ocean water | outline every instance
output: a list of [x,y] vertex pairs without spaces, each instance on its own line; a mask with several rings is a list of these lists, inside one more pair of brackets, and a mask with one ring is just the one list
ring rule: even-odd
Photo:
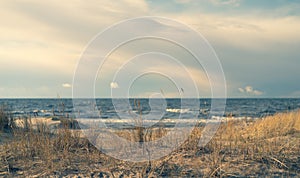
[[[125,119],[121,117],[129,117],[134,114],[156,118],[163,119],[181,118],[188,119],[197,117],[203,119],[209,119],[213,118],[213,114],[209,115],[211,110],[211,99],[196,99],[199,105],[195,106],[195,99],[189,99],[192,101],[183,103],[180,99],[168,99],[164,100],[154,99],[128,99],[96,99],[95,110],[99,115],[92,115],[87,111],[83,107],[91,105],[90,100],[81,100],[77,101],[77,105],[81,105],[80,110],[74,110],[73,99],[0,99],[0,105],[5,105],[13,115],[14,117],[29,116],[34,116],[45,117],[64,114],[71,116],[79,115],[82,118],[91,118],[95,117],[105,119]],[[287,99],[227,99],[226,104],[225,111],[223,115],[224,117],[230,115],[239,118],[247,117],[254,118],[259,118],[268,115],[272,115],[279,112],[283,112],[295,110],[300,108],[300,99]],[[121,103],[129,101],[129,105],[123,104]],[[137,106],[138,100],[140,104]]]

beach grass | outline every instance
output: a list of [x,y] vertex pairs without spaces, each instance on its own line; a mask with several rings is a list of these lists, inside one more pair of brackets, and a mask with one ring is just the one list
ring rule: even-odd
[[[181,177],[252,177],[263,176],[296,177],[300,177],[300,111],[292,111],[294,112],[280,113],[255,120],[234,120],[229,118],[222,122],[217,132],[211,140],[203,148],[197,145],[203,131],[203,124],[199,124],[192,132],[187,140],[180,146],[170,154],[158,160],[153,160],[137,163],[119,160],[108,156],[104,154],[93,146],[87,139],[83,137],[82,133],[72,127],[74,121],[60,120],[60,127],[54,130],[50,128],[48,124],[42,120],[33,124],[31,117],[23,118],[24,127],[14,127],[10,130],[2,129],[1,134],[1,138],[7,138],[1,142],[0,149],[0,176],[15,177],[47,176],[62,177],[71,177],[75,176],[86,177],[162,177],[166,176],[170,177],[174,176]],[[137,142],[154,140],[162,137],[166,134],[167,130],[163,128],[142,129],[139,127],[129,130],[120,130],[115,132],[120,136],[133,142]],[[9,122],[6,119],[8,114],[0,112],[2,128],[6,127]]]

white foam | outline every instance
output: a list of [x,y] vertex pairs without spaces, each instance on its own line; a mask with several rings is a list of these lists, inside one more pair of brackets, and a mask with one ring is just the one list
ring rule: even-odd
[[180,113],[187,113],[191,111],[188,109],[166,109],[167,112]]

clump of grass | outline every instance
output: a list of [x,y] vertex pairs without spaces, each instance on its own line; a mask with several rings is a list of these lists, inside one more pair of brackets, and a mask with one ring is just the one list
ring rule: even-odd
[[14,136],[10,142],[1,147],[6,151],[0,155],[5,162],[1,162],[0,167],[2,166],[6,169],[0,171],[4,171],[8,175],[17,175],[19,174],[24,176],[35,175],[43,176],[39,173],[48,174],[54,174],[55,171],[63,172],[67,170],[69,166],[73,166],[71,160],[76,157],[80,160],[83,156],[85,160],[90,156],[85,153],[86,150],[92,151],[91,146],[86,140],[81,138],[80,133],[74,131],[69,129],[69,125],[64,125],[64,127],[58,129],[53,132],[43,121],[38,122],[34,127],[31,123],[29,118],[23,120],[25,127],[14,129]]
[[[131,130],[131,133],[127,134],[123,134],[124,130],[120,132],[119,130],[117,133],[118,135],[124,137],[128,140],[141,143],[146,142],[153,141],[157,139],[161,138],[166,135],[167,132],[163,125],[159,123],[159,124],[156,125],[151,127],[147,127],[143,126],[144,122],[144,120],[142,112],[142,106],[140,102],[140,100],[134,100],[134,110],[136,110],[138,114],[133,116],[134,122],[135,125],[134,125],[133,129],[129,129]],[[128,112],[131,113],[131,111]]]
[[[207,174],[211,176],[239,176],[234,172],[240,169],[248,170],[244,172],[238,172],[243,175],[252,176],[259,174],[262,175],[279,175],[284,176],[299,175],[300,162],[297,158],[300,152],[300,111],[294,111],[296,112],[280,113],[273,116],[268,116],[264,118],[253,121],[243,120],[230,121],[222,123],[218,131],[214,137],[205,147],[200,149],[198,154],[202,155],[209,165]],[[269,172],[264,171],[266,168]]]
[[261,138],[268,137],[282,136],[293,133],[300,132],[300,111],[296,111],[294,112],[284,113],[280,113],[273,116],[269,116],[265,118],[259,120],[254,123],[253,126],[248,128],[246,132],[248,132],[249,135],[253,137],[255,136],[257,139],[257,137]]
[[80,129],[80,127],[78,121],[72,118],[61,118],[60,121],[61,122],[60,127],[63,128],[76,129]]
[[14,127],[15,127],[12,115],[9,111],[8,107],[4,105],[1,105],[0,108],[0,131],[5,132],[11,132]]

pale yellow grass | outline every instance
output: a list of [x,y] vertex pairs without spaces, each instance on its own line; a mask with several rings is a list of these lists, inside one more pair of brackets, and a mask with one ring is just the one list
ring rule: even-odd
[[[6,144],[0,146],[0,155],[1,159],[0,166],[0,174],[4,176],[70,176],[92,177],[93,175],[99,177],[107,176],[116,177],[161,177],[159,176],[178,177],[256,177],[300,177],[300,111],[293,111],[295,112],[282,113],[255,120],[236,120],[228,119],[221,124],[217,132],[207,145],[203,147],[198,146],[199,139],[203,133],[203,127],[201,124],[195,128],[185,143],[180,146],[169,155],[157,160],[140,163],[133,163],[115,159],[104,154],[99,151],[85,139],[77,134],[72,134],[72,130],[66,128],[62,128],[53,133],[49,134],[49,125],[54,124],[59,124],[59,120],[54,122],[48,119],[41,119],[46,121],[41,123],[38,118],[31,121],[36,128],[28,131],[17,130],[14,138]],[[135,128],[137,129],[114,131],[120,136],[132,142],[140,142],[143,135],[143,141],[148,141],[162,138],[169,130],[161,128],[145,129]]]

